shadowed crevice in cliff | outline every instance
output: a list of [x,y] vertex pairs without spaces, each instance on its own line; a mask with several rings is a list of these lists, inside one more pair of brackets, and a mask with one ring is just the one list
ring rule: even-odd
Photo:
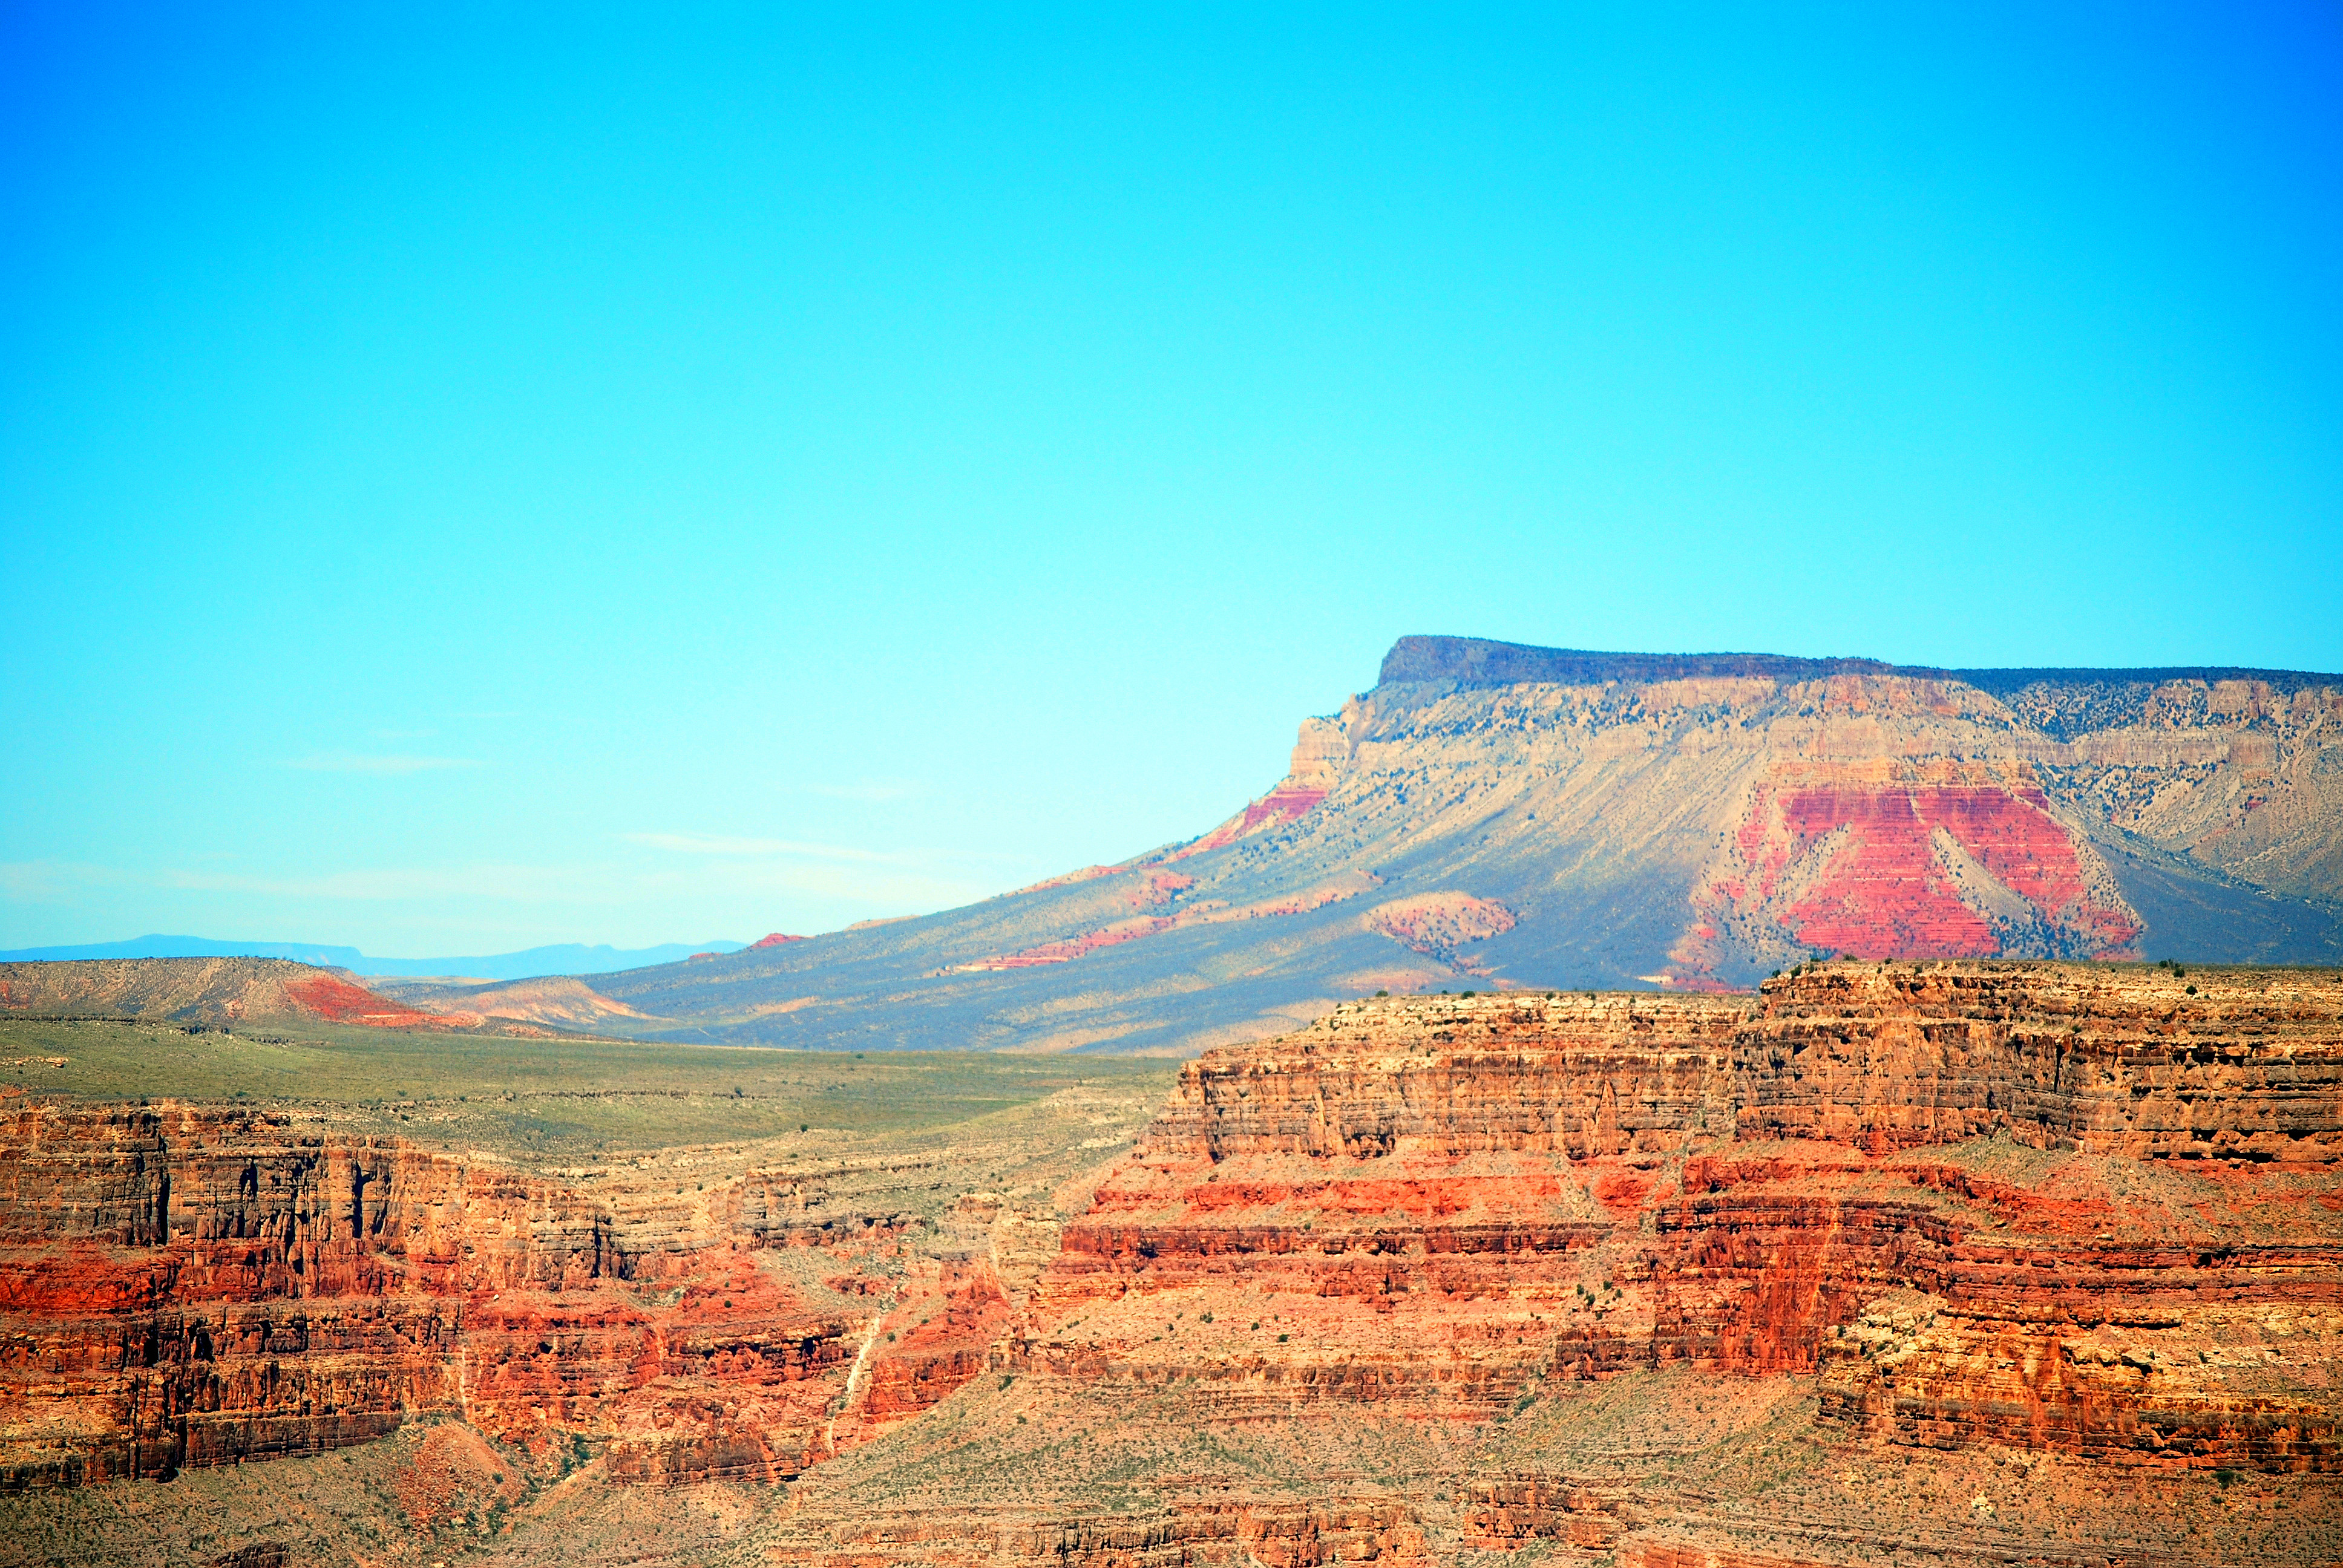
[[2276,898],[2260,890],[2195,876],[2142,855],[2110,849],[2106,857],[2127,900],[2139,911],[2147,928],[2138,944],[2142,958],[2202,961],[2202,943],[2192,941],[2187,933],[2216,926],[2226,934],[2224,959],[2232,962],[2320,962],[2343,965],[2343,909],[2332,903]]

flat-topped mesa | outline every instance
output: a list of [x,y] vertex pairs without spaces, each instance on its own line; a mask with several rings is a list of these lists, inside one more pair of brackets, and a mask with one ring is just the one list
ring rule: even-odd
[[1899,676],[1920,679],[1957,681],[2004,697],[2044,687],[2078,688],[2102,693],[2110,689],[2149,689],[2177,683],[2250,685],[2289,697],[2303,689],[2343,684],[2343,675],[2303,671],[2232,667],[1950,668],[1896,664],[1860,657],[1803,657],[1762,653],[1655,653],[1554,648],[1460,637],[1409,636],[1399,638],[1383,659],[1378,680],[1384,685],[1453,682],[1461,685],[1550,684],[1580,686],[1727,678],[1800,682],[1836,676]]
[[1711,678],[1766,678],[1791,681],[1848,674],[1880,675],[1898,673],[1897,666],[1862,658],[1803,658],[1759,653],[1662,654],[1539,648],[1476,638],[1436,636],[1409,636],[1399,638],[1386,655],[1379,674],[1379,684],[1453,682],[1468,685],[1553,684],[1579,686]]
[[2026,1146],[2135,1157],[2328,1162],[2343,1159],[2343,972],[2298,970],[2168,970],[2092,965],[1972,961],[1829,965],[1765,985],[1762,1010],[1736,1038],[1740,1137],[1821,1139],[1879,1151],[2005,1133]]
[[1255,1153],[1370,1159],[1401,1151],[1450,1158],[1496,1151],[1558,1153],[1569,1158],[1671,1151],[1730,1128],[1732,1035],[1749,1012],[1745,998],[1524,992],[1471,999],[1420,996],[1345,1005],[1305,1030],[1248,1046],[1215,1050],[1186,1066],[1172,1101],[1140,1144],[1142,1160],[1222,1159]]

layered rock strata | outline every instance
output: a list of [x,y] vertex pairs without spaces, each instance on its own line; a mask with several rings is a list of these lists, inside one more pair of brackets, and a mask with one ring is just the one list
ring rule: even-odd
[[1561,995],[1404,999],[1346,1006],[1311,1029],[1192,1062],[1163,1115],[1075,1222],[998,1366],[1161,1389],[1193,1379],[1192,1402],[1222,1417],[1303,1414],[1333,1402],[1481,1417],[1535,1391],[1682,1362],[1735,1376],[1820,1375],[1825,1418],[1904,1444],[2004,1443],[2106,1458],[2177,1457],[2210,1465],[2328,1470],[2343,1462],[2343,1408],[2329,1382],[2343,1354],[2343,978],[2326,971],[2197,971],[2014,963],[1825,964],[1769,983],[1755,1000]]
[[1173,1100],[1126,1166],[1100,1187],[1089,1214],[1065,1227],[1062,1253],[1035,1288],[1036,1330],[1014,1342],[1002,1365],[1162,1384],[1213,1369],[1199,1398],[1225,1413],[1276,1414],[1349,1398],[1469,1415],[1516,1396],[1568,1342],[1575,1358],[1607,1369],[1633,1360],[1600,1291],[1621,1261],[1614,1241],[1650,1184],[1643,1172],[1730,1120],[1731,1035],[1746,1005],[1708,999],[1572,996],[1468,1002],[1425,998],[1344,1008],[1312,1029],[1262,1046],[1212,1053],[1186,1068]]
[[792,1474],[826,1450],[823,1424],[856,1352],[850,1333],[865,1313],[818,1304],[766,1261],[769,1240],[869,1243],[889,1233],[883,1215],[830,1236],[804,1221],[801,1192],[770,1179],[729,1183],[694,1211],[621,1214],[567,1184],[390,1140],[339,1138],[277,1114],[166,1104],[160,1108],[23,1109],[0,1125],[0,1490],[69,1484],[331,1448],[379,1436],[420,1413],[452,1412],[496,1437],[535,1446],[578,1434],[608,1447],[611,1473],[638,1480]]
[[[588,1181],[224,1108],[25,1109],[0,1127],[0,1457],[18,1487],[330,1448],[443,1411],[509,1446],[588,1442],[617,1481],[796,1477],[770,1560],[843,1564],[1423,1562],[1531,1546],[1564,1561],[1842,1563],[1924,1546],[1945,1562],[2106,1560],[2037,1551],[2055,1499],[2006,1529],[1967,1501],[2023,1503],[2029,1467],[2083,1495],[2127,1474],[2262,1497],[2309,1511],[2343,1473],[2343,978],[2330,972],[1955,962],[1816,965],[1741,997],[1512,993],[1348,1003],[1310,1028],[1197,1060],[1131,1157],[1049,1200],[967,1191],[953,1212],[993,1243],[899,1259],[910,1213],[835,1196],[929,1181],[910,1151],[745,1172],[701,1191],[662,1171],[657,1204]],[[1654,1478],[1736,1432],[1744,1459],[1834,1501],[1825,1523],[1710,1480]],[[1963,1476],[1955,1517],[1921,1527],[1868,1517],[1877,1476]],[[1544,1428],[1597,1432],[1581,1449],[1538,1445]],[[1272,1460],[1294,1471],[1276,1488],[1247,1480]]]
[[2135,1157],[2328,1162],[2343,1157],[2343,1026],[2338,1026],[2332,978],[2316,971],[2200,971],[2194,985],[2186,976],[2079,967],[1835,965],[1777,992],[1742,1040],[1740,1070],[1748,1093],[1738,1121],[1744,1138],[1812,1137],[1878,1149],[1950,1143],[2001,1132],[2026,1145]]

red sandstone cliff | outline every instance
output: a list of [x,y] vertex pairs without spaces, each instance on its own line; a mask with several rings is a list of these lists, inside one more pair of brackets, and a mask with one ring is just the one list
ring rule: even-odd
[[172,1473],[176,1468],[329,1448],[381,1435],[418,1412],[453,1412],[494,1435],[540,1445],[559,1432],[608,1442],[612,1473],[646,1481],[709,1473],[771,1478],[796,1473],[825,1449],[821,1429],[853,1356],[849,1313],[813,1307],[759,1255],[769,1236],[789,1237],[772,1195],[753,1181],[729,1192],[713,1225],[669,1213],[620,1215],[561,1183],[389,1141],[341,1139],[280,1115],[166,1104],[159,1109],[22,1109],[0,1125],[0,1490]]
[[1833,965],[1769,984],[1760,999],[1524,997],[1397,1000],[1343,1008],[1311,1030],[1192,1062],[1157,1125],[1066,1238],[1001,1365],[1153,1386],[1196,1375],[1206,1409],[1304,1412],[1332,1399],[1483,1414],[1532,1383],[1689,1361],[1730,1375],[1822,1372],[1825,1414],[1900,1442],[1940,1445],[1980,1439],[2091,1454],[2176,1455],[2207,1463],[2328,1469],[2343,1459],[2343,1408],[2329,1387],[2343,1313],[2343,981],[2320,971],[2165,972],[2018,964]]

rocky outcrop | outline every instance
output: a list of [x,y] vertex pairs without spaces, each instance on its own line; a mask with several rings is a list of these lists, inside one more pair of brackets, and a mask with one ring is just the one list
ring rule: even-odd
[[2336,1248],[2287,1248],[2202,1261],[2177,1248],[2109,1258],[2082,1249],[2057,1262],[2070,1278],[2046,1291],[2012,1290],[2007,1265],[2043,1267],[2043,1260],[1966,1256],[1952,1272],[1953,1299],[1909,1291],[1882,1293],[1822,1344],[1825,1416],[1888,1441],[1914,1447],[1947,1449],[1984,1441],[2110,1460],[2157,1459],[2285,1472],[2343,1470],[2343,1417],[2325,1383],[2343,1339],[2343,1303],[2335,1288]]
[[1748,1094],[1739,1119],[1745,1138],[1815,1137],[1875,1150],[1949,1142],[2002,1132],[2028,1146],[2158,1159],[2242,1158],[2320,1163],[2343,1158],[2343,1017],[2331,975],[2259,970],[2140,971],[2009,965],[1832,967],[1773,992],[1765,1012],[1743,1037],[1739,1067]]
[[1631,1261],[1617,1244],[1652,1184],[1648,1172],[1731,1121],[1732,1032],[1748,1010],[1740,1000],[1572,996],[1432,999],[1348,1005],[1300,1034],[1207,1055],[1186,1068],[1172,1101],[1125,1167],[1100,1186],[1089,1214],[1065,1226],[1062,1252],[1036,1286],[1034,1322],[1011,1341],[1001,1365],[1161,1388],[1206,1372],[1197,1401],[1222,1415],[1303,1411],[1357,1401],[1453,1415],[1488,1412],[1563,1362],[1594,1375],[1649,1359],[1648,1339],[1622,1332],[1611,1276]]
[[863,1513],[822,1550],[791,1541],[786,1560],[844,1568],[850,1564],[939,1563],[1047,1563],[1082,1568],[1194,1568],[1260,1564],[1266,1568],[1328,1568],[1341,1563],[1374,1563],[1392,1568],[1425,1568],[1441,1559],[1427,1551],[1425,1531],[1416,1511],[1405,1503],[1383,1497],[1329,1496],[1311,1499],[1191,1498],[1147,1513],[1087,1512],[1041,1520],[1021,1510],[998,1517],[970,1512]]
[[614,1019],[639,1019],[642,1015],[594,991],[584,980],[575,978],[558,977],[479,984],[448,984],[436,981],[379,980],[374,983],[386,994],[400,1001],[429,1009],[444,1021],[476,1026],[491,1020],[500,1023],[513,1020],[552,1026],[558,1029],[598,1030]]
[[1472,1152],[1534,1151],[1573,1157],[1676,1150],[1729,1106],[1734,1032],[1751,1010],[1744,999],[1562,994],[1463,999],[1415,998],[1344,1005],[1305,1030],[1253,1047],[1214,1051],[1183,1068],[1178,1090],[1134,1157],[1141,1161],[1289,1154],[1374,1159],[1406,1149],[1453,1158]]
[[2326,973],[1975,964],[1815,966],[1745,998],[1507,995],[1349,1003],[1306,1030],[1195,1060],[1137,1152],[1102,1184],[1022,1303],[985,1258],[962,1260],[914,1294],[875,1302],[884,1324],[817,1307],[757,1260],[762,1248],[865,1242],[898,1221],[809,1211],[805,1175],[750,1172],[683,1216],[616,1212],[561,1183],[389,1141],[345,1140],[262,1112],[180,1107],[16,1112],[0,1141],[0,1312],[6,1313],[6,1459],[17,1486],[141,1474],[364,1442],[420,1412],[448,1411],[500,1437],[591,1432],[626,1479],[793,1474],[828,1450],[853,1362],[866,1361],[849,1435],[916,1416],[987,1367],[1156,1388],[1195,1383],[1198,1405],[1228,1416],[1366,1404],[1483,1415],[1536,1386],[1685,1362],[1733,1375],[1820,1374],[1826,1416],[1899,1443],[2011,1442],[2091,1455],[2158,1453],[2278,1469],[2334,1463],[2338,1413],[2318,1382],[2343,1329],[2334,1163],[2343,1147],[2343,982]]
[[451,1412],[494,1436],[531,1445],[570,1432],[609,1443],[611,1473],[634,1479],[793,1474],[821,1451],[820,1426],[853,1353],[847,1314],[817,1310],[759,1260],[755,1234],[608,1209],[561,1183],[392,1141],[337,1137],[279,1114],[166,1105],[158,1108],[22,1109],[0,1131],[0,1487],[68,1484],[331,1448],[378,1436],[419,1413]]
[[2020,953],[2035,956],[2136,957],[2130,945],[2144,929],[2101,859],[2057,820],[2033,771],[2016,763],[1876,758],[1855,762],[1780,761],[1755,785],[1722,856],[1692,900],[1699,918],[1674,954],[1695,976],[1704,975],[1725,945],[1760,941],[1765,930],[1786,933],[1808,950],[1857,958],[1930,958]]
[[[1061,1310],[1149,1292],[1250,1286],[1346,1303],[1386,1320],[1328,1361],[1240,1335],[1249,1379],[1267,1396],[1505,1399],[1554,1347],[1550,1332],[1520,1352],[1516,1317],[1560,1316],[1594,1254],[1645,1186],[1634,1162],[1654,1163],[1729,1115],[1730,1032],[1745,1010],[1733,1001],[1577,996],[1474,1001],[1436,999],[1345,1007],[1312,1030],[1250,1050],[1213,1053],[1186,1068],[1172,1101],[1125,1170],[1101,1186],[1090,1213],[1064,1228],[1063,1251],[1037,1295]],[[1605,1326],[1589,1322],[1571,1342],[1580,1356],[1611,1365],[1622,1348]],[[1038,1365],[1081,1366],[1082,1353],[1062,1345],[1040,1351]],[[1181,1354],[1119,1350],[1111,1355],[1170,1370]],[[1409,1341],[1428,1334],[1452,1352],[1428,1364]],[[1594,1184],[1573,1177],[1577,1162],[1608,1161]]]
[[[1194,1402],[1220,1415],[1304,1412],[1352,1402],[1484,1416],[1534,1387],[1688,1362],[1727,1376],[1820,1375],[1825,1417],[1902,1444],[2006,1443],[2083,1455],[2286,1470],[2338,1468],[2343,1408],[2327,1379],[2343,1347],[2343,978],[2330,973],[1951,963],[1818,966],[1769,984],[1758,999],[1550,996],[1399,1000],[1347,1005],[1309,1030],[1191,1062],[1158,1122],[1065,1237],[1000,1366],[1159,1389],[1196,1379]],[[1489,1539],[1531,1503],[1489,1494]]]
[[1620,1507],[1622,1487],[1614,1480],[1574,1479],[1565,1475],[1521,1473],[1474,1477],[1468,1483],[1464,1544],[1479,1551],[1512,1552],[1543,1542],[1560,1542],[1584,1552],[1607,1552],[1616,1546],[1624,1531]]
[[945,1261],[933,1295],[940,1304],[915,1318],[908,1312],[890,1318],[902,1328],[887,1332],[883,1347],[876,1346],[859,1413],[867,1421],[884,1423],[919,1413],[940,1402],[986,1368],[989,1352],[1007,1324],[1012,1305],[990,1260],[963,1258]]
[[0,963],[0,1013],[30,1016],[114,1016],[222,1027],[278,1020],[314,1020],[403,1030],[446,1028],[479,1022],[478,1018],[451,1019],[391,1000],[358,984],[346,973],[283,960],[246,958],[142,959]]
[[1299,1568],[1362,1562],[1403,1565],[1428,1563],[1423,1530],[1408,1505],[1389,1500],[1340,1499],[1276,1502],[1247,1499],[1191,1504],[1153,1518],[1118,1516],[1068,1521],[1021,1533],[1004,1543],[1021,1556],[1061,1563],[1178,1565],[1228,1555],[1229,1560]]
[[[1673,1565],[2148,1560],[2190,1563],[2257,1499],[2252,1556],[2319,1559],[2343,1462],[2342,974],[1951,960],[1802,966],[1749,996],[1549,993],[1382,998],[1193,1061],[1127,1159],[930,1206],[956,1239],[941,1248],[900,1200],[931,1181],[913,1151],[757,1164],[690,1191],[671,1166],[630,1191],[225,1107],[25,1108],[0,1129],[0,1460],[17,1490],[357,1444],[422,1418],[437,1456],[410,1505],[418,1519],[494,1508],[495,1451],[598,1456],[599,1475],[630,1484],[795,1478],[753,1543],[770,1560],[826,1564],[1439,1562],[1479,1551]],[[2066,1527],[2081,1506],[2099,1509],[2085,1546]]]

